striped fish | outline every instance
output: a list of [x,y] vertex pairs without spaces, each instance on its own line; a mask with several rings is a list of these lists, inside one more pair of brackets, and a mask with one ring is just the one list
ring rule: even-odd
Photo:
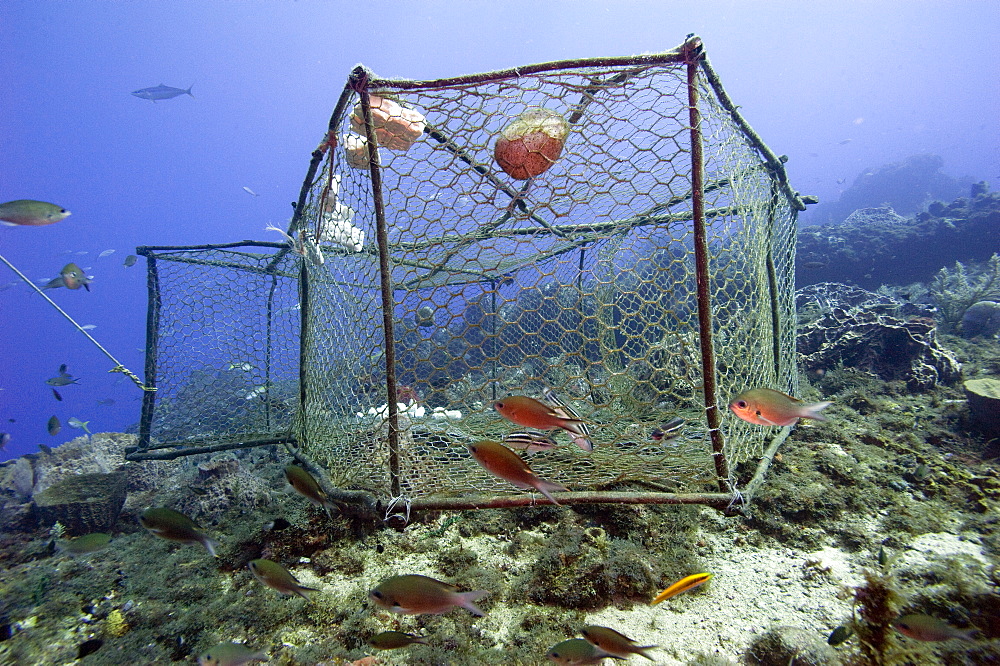
[[506,436],[503,443],[509,448],[517,450],[523,450],[528,453],[554,449],[557,445],[555,441],[548,433],[531,430],[511,433]]
[[557,415],[572,422],[571,427],[563,427],[573,436],[573,440],[582,450],[590,452],[594,447],[593,441],[589,437],[591,433],[588,424],[568,405],[562,402],[550,388],[546,387],[543,392],[544,399]]

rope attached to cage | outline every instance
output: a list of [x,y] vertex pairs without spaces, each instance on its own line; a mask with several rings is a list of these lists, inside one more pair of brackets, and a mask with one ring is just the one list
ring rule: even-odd
[[67,313],[61,308],[36,285],[1,254],[0,260],[6,265],[23,281],[44,299],[79,331],[83,334],[103,353],[117,365],[108,372],[117,372],[125,375],[144,391],[151,392],[156,391],[155,387],[145,386],[140,378],[121,363],[78,323]]

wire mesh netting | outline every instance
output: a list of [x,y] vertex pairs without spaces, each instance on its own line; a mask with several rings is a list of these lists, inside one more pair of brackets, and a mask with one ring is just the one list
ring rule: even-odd
[[225,248],[192,248],[140,249],[147,257],[151,290],[147,350],[147,384],[157,387],[153,409],[153,395],[147,396],[139,434],[150,442],[190,447],[224,441],[249,441],[291,437],[298,406],[300,317],[297,292],[298,259],[281,244],[266,243]]
[[[360,68],[353,73],[313,162],[286,248],[267,255],[210,249],[193,265],[189,253],[156,255],[160,293],[179,292],[161,303],[155,370],[159,392],[150,441],[293,435],[298,444],[341,487],[410,498],[523,493],[485,473],[465,447],[482,439],[524,444],[493,404],[512,394],[532,397],[577,413],[589,424],[593,451],[582,450],[563,430],[529,435],[554,447],[528,454],[537,475],[580,491],[628,487],[681,494],[731,488],[731,465],[762,457],[770,432],[720,414],[731,395],[759,385],[795,392],[793,270],[796,204],[779,163],[746,128],[712,77],[696,73],[708,65],[689,46],[657,57],[559,63],[449,80],[421,82],[376,79]],[[182,402],[214,395],[212,407],[184,408]],[[664,423],[684,423],[663,435]]]

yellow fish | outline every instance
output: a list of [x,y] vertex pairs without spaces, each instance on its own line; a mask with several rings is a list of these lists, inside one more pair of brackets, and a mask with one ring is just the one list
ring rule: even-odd
[[740,394],[729,406],[733,413],[743,420],[756,425],[781,426],[794,425],[800,417],[822,421],[828,420],[819,413],[832,403],[828,401],[811,404],[807,404],[798,399],[775,390],[767,388],[756,388]]
[[293,575],[283,566],[273,561],[266,559],[256,559],[248,562],[248,567],[253,575],[263,584],[275,590],[284,595],[298,595],[310,602],[310,600],[304,591],[318,591],[317,589],[301,585]]
[[520,489],[536,489],[554,504],[560,505],[550,493],[554,491],[568,491],[569,489],[557,483],[551,482],[541,478],[515,453],[497,442],[487,441],[481,441],[467,446],[474,459],[485,469],[492,474],[509,482]]
[[474,602],[488,593],[484,590],[465,592],[457,592],[457,587],[423,575],[401,575],[388,578],[373,589],[369,594],[369,598],[376,604],[396,613],[413,615],[418,614],[441,614],[449,611],[456,606],[464,608],[477,616],[483,616],[484,612],[476,606]]
[[676,582],[661,592],[651,601],[651,605],[656,605],[679,594],[692,589],[708,581],[713,575],[709,573],[701,573],[688,576]]

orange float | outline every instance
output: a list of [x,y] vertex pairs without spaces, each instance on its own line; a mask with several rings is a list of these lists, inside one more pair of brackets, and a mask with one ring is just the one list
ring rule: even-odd
[[549,109],[540,107],[526,110],[504,128],[495,145],[494,157],[499,166],[510,176],[518,180],[524,180],[544,173],[560,156],[570,129],[569,123],[559,114]]

